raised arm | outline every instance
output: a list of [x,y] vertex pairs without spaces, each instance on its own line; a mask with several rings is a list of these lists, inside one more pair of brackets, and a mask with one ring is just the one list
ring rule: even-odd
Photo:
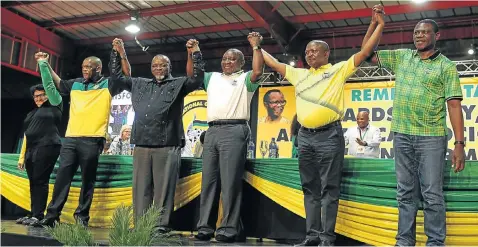
[[[383,6],[379,4],[374,6],[372,12],[372,18],[366,34],[364,38],[362,43],[362,47],[364,47],[372,35],[377,26],[377,21],[376,14],[379,13],[385,14],[384,11]],[[375,53],[373,53],[368,59],[367,61],[374,64],[377,64],[378,60]],[[376,49],[376,47],[373,48]]]
[[49,56],[48,54],[39,52],[35,54],[35,58],[37,61],[40,70],[42,81],[43,86],[45,90],[45,92],[51,105],[56,106],[62,103],[62,98],[57,88],[59,88],[60,83],[59,85],[55,87],[54,80],[52,77],[51,70],[52,72],[50,65],[49,67],[48,60]]
[[184,95],[190,94],[189,93],[198,89],[203,85],[204,79],[204,73],[205,75],[204,68],[205,64],[202,58],[202,55],[199,47],[199,43],[196,39],[191,39],[187,41],[186,45],[188,53],[188,59],[187,72],[188,78],[184,85],[183,89],[184,91]]
[[61,79],[51,67],[48,61],[49,55],[46,53],[42,52],[38,52],[36,53],[35,54],[35,58],[37,61],[38,63],[38,58],[43,57],[47,57],[44,60],[46,64],[46,68],[48,68],[50,76],[51,76],[55,86],[56,86],[57,89],[60,89],[61,81]]
[[263,56],[263,57],[265,64],[280,74],[284,77],[285,77],[286,71],[286,64],[280,62],[267,52],[265,50],[261,49]]
[[124,45],[121,39],[116,38],[113,42],[113,48],[110,53],[109,70],[112,83],[118,89],[112,90],[116,92],[120,92],[122,88],[130,92],[132,88],[132,82],[130,65],[125,52]]
[[260,45],[263,39],[261,35],[257,32],[253,32],[248,35],[248,40],[253,50],[253,58],[252,67],[251,82],[253,83],[257,82],[262,75],[264,71],[264,60],[263,55],[261,51]]
[[189,46],[188,48],[189,42],[188,40],[187,45],[187,60],[186,69],[187,77],[192,77],[194,73],[193,65],[192,52],[192,48],[191,50]]
[[[363,43],[365,43],[362,47],[360,52],[356,53],[354,57],[354,63],[355,67],[361,66],[360,65],[360,64],[371,57],[381,38],[385,23],[384,20],[383,16],[383,12],[381,12],[375,11],[375,6],[374,9],[374,15],[376,19],[377,23],[375,29],[371,35],[370,34],[370,38],[367,38],[367,33],[366,35]],[[368,28],[371,29],[371,27]]]
[[126,52],[125,52],[123,40],[116,38],[113,40],[113,49],[117,51],[119,54],[121,61],[121,67],[122,71],[125,76],[131,76],[131,67],[129,62],[126,56]]

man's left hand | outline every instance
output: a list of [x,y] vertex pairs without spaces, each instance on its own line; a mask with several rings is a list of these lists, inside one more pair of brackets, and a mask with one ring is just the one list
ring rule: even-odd
[[251,47],[260,46],[261,42],[262,42],[263,38],[260,33],[256,32],[251,32],[248,36],[247,38],[251,46]]
[[461,144],[456,144],[452,154],[452,168],[454,168],[454,171],[455,173],[460,172],[465,168],[464,146]]
[[195,39],[189,39],[186,44],[187,50],[189,54],[192,54],[197,51],[200,51],[199,44],[199,42]]
[[113,49],[117,51],[121,56],[124,56],[125,52],[124,44],[122,40],[123,39],[115,38],[113,41],[112,46],[113,44]]
[[356,142],[360,145],[362,146],[366,146],[366,142],[360,139],[361,138],[356,138]]

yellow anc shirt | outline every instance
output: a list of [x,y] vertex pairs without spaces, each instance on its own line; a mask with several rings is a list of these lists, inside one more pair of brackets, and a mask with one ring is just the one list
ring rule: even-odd
[[122,91],[122,88],[118,85],[113,85],[111,79],[105,78],[96,83],[84,83],[82,78],[70,80],[61,82],[59,91],[63,94],[70,94],[70,115],[67,129],[65,137],[105,137],[107,130],[112,97]]
[[346,61],[338,63],[334,65],[328,64],[317,69],[311,68],[309,69],[295,68],[286,64],[286,73],[285,77],[291,84],[295,86],[296,104],[296,108],[298,122],[303,126],[307,128],[317,128],[342,119],[344,111],[344,98],[343,100],[344,85],[347,79],[355,73],[356,69],[354,65],[354,55]]

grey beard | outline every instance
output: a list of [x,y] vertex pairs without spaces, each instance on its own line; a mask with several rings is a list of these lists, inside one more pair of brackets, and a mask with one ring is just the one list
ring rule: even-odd
[[165,78],[164,74],[163,76],[155,76],[156,78],[156,80],[160,81],[164,79]]

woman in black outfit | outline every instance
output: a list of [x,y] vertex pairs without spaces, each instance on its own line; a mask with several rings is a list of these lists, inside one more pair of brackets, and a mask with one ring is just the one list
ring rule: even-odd
[[24,121],[24,138],[22,146],[22,151],[18,163],[18,168],[22,170],[26,169],[30,184],[31,208],[32,216],[22,217],[16,221],[18,224],[31,225],[43,219],[46,206],[49,189],[49,180],[54,167],[60,153],[61,143],[59,131],[59,127],[61,122],[63,106],[61,96],[57,95],[48,95],[43,86],[40,84],[30,88],[30,92],[37,107],[28,113]]

